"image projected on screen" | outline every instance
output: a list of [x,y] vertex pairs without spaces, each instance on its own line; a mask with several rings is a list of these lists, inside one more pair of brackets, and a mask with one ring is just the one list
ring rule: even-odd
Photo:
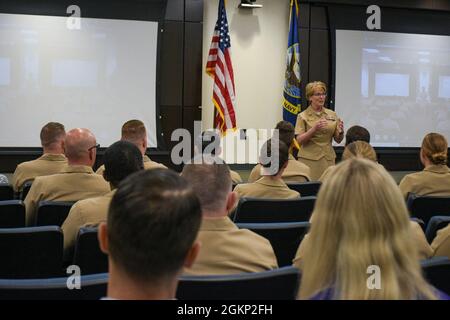
[[430,132],[438,132],[450,138],[450,36],[342,30],[336,30],[336,70],[335,93],[335,110],[345,123],[346,129],[357,124],[365,127],[371,132],[371,144],[376,147],[420,147],[423,137]]
[[158,22],[85,18],[81,18],[81,29],[67,29],[67,17],[7,14],[0,14],[0,147],[40,147],[39,133],[43,125],[50,121],[56,121],[64,124],[67,130],[76,127],[90,128],[103,148],[120,139],[120,131],[123,123],[131,119],[138,119],[144,122],[148,131],[149,147],[157,147],[156,136],[156,75]]

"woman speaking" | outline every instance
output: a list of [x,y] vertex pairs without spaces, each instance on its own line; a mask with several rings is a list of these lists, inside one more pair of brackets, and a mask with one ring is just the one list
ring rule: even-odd
[[332,139],[339,143],[343,140],[344,134],[344,128],[343,123],[337,116],[335,112],[324,107],[327,95],[326,86],[323,82],[317,81],[306,84],[306,97],[309,104],[308,108],[298,115],[295,129],[296,139],[300,145],[300,149],[298,153],[298,160],[310,167],[311,171],[311,180],[318,180],[324,171],[330,166],[335,164],[336,155],[332,146]]

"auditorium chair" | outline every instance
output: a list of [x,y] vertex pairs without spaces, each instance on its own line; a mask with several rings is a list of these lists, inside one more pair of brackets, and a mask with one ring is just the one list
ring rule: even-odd
[[73,264],[79,266],[82,274],[84,275],[91,274],[108,272],[108,262],[107,255],[103,253],[100,249],[98,239],[98,229],[91,227],[84,227],[79,230],[75,246],[73,261]]
[[292,261],[304,236],[308,231],[310,224],[309,222],[289,222],[287,223],[238,223],[237,226],[241,229],[248,229],[269,240],[274,250],[279,267],[288,266],[292,265]]
[[241,198],[239,202],[233,217],[232,218],[235,223],[259,223],[282,222],[295,222],[308,221],[314,208],[316,197],[310,196],[293,199],[281,199]]
[[317,196],[317,195],[322,183],[319,181],[308,181],[310,182],[296,183],[287,183],[288,187],[291,189],[296,191],[300,193],[302,197],[309,196]]
[[409,194],[407,202],[410,212],[411,216],[423,220],[426,227],[431,217],[436,216],[450,216],[450,196],[420,196],[413,194]]
[[76,283],[76,279],[65,277],[40,279],[0,279],[0,300],[98,300],[106,296],[107,291],[108,273],[80,276],[80,289],[76,289],[69,290],[68,283],[73,287]]
[[60,276],[62,274],[63,234],[60,228],[55,226],[16,228],[0,229],[0,278],[43,278]]
[[51,225],[62,226],[67,217],[72,206],[75,202],[46,201],[45,201],[41,201],[38,205],[36,217],[36,226],[46,226]]
[[176,295],[177,299],[182,300],[295,300],[297,296],[300,278],[300,274],[298,269],[290,266],[268,271],[253,273],[245,273],[229,275],[187,276],[181,276]]
[[0,228],[16,228],[25,227],[25,207],[23,202],[19,200],[9,200],[5,201],[0,201]]

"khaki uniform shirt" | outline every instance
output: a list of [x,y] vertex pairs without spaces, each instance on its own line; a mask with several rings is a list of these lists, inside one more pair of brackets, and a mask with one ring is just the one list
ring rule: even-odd
[[30,190],[25,200],[26,212],[26,222],[29,227],[34,222],[38,204],[41,201],[75,201],[104,195],[110,191],[110,185],[104,180],[102,176],[95,174],[91,167],[80,165],[67,165],[60,173],[48,176],[38,177],[34,181]]
[[[300,183],[310,181],[310,168],[306,165],[302,163],[297,160],[290,154],[289,155],[288,164],[282,175],[282,178],[285,183]],[[262,174],[261,173],[262,168],[261,164],[257,164],[252,170],[248,179],[248,182],[254,182],[261,178]]]
[[318,160],[324,157],[330,161],[335,161],[336,155],[331,143],[336,130],[338,130],[337,126],[339,118],[337,116],[335,112],[326,108],[322,108],[322,111],[318,114],[315,113],[311,106],[298,115],[295,128],[295,134],[297,135],[305,133],[318,122],[322,118],[327,119],[328,123],[327,127],[320,129],[313,135],[309,141],[300,146],[300,149],[297,157],[312,160]]
[[62,154],[45,154],[37,159],[30,161],[24,162],[18,165],[14,173],[13,178],[12,184],[15,192],[21,191],[23,184],[28,181],[33,181],[36,177],[40,176],[44,176],[53,174],[58,173],[67,165],[67,158]]
[[[421,227],[418,223],[414,221],[410,221],[411,235],[414,245],[418,250],[419,259],[425,259],[430,258],[433,254],[433,250],[427,241],[424,233]],[[302,264],[302,259],[304,258],[305,250],[310,244],[309,233],[303,239],[298,249],[295,257],[293,260],[293,265],[301,270]]]
[[191,268],[185,268],[185,275],[221,275],[242,273],[259,272],[274,269],[278,267],[276,257],[270,242],[266,239],[247,229],[240,229],[227,217],[221,218],[203,218],[197,239],[201,244],[199,255]]
[[[145,170],[159,168],[166,169],[168,168],[164,165],[157,162],[153,161],[146,155],[144,155],[143,158],[143,162],[144,168]],[[103,176],[103,173],[105,169],[105,166],[103,165],[99,167],[96,172],[97,174]]]
[[264,176],[260,178],[260,179],[253,183],[239,184],[235,187],[234,192],[236,192],[239,197],[266,198],[269,199],[292,199],[299,198],[300,194],[296,191],[289,188],[283,180],[279,179],[275,180],[268,176]]
[[105,220],[106,222],[109,205],[116,190],[113,190],[100,197],[91,198],[78,201],[72,207],[66,219],[61,227],[64,235],[64,251],[72,251],[74,247],[79,229],[84,226],[93,224],[97,224]]
[[431,245],[432,248],[434,252],[434,256],[447,256],[450,260],[450,223],[448,226],[440,230],[438,230],[436,236]]
[[424,196],[446,196],[450,195],[450,169],[445,165],[429,165],[422,171],[406,175],[401,181],[399,185],[403,195],[406,198],[409,192]]

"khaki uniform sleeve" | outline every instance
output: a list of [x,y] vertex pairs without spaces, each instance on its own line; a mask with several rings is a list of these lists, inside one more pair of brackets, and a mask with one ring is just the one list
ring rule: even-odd
[[22,186],[23,182],[21,176],[22,176],[21,172],[21,168],[19,164],[16,168],[15,172],[14,172],[11,184],[12,184],[13,188],[16,193],[20,191],[20,189]]
[[440,230],[438,230],[437,234],[431,245],[432,248],[434,252],[434,256],[446,256],[450,259],[450,225],[448,225],[448,226]]
[[259,164],[257,164],[252,170],[250,174],[248,179],[248,183],[252,183],[258,180],[261,176],[261,165]]
[[68,215],[61,228],[63,232],[64,238],[64,255],[66,256],[68,252],[73,252],[76,240],[80,227],[87,223],[83,221],[82,214],[82,210],[80,206],[76,204],[74,204],[71,209]]
[[308,235],[309,234],[306,234],[301,242],[299,247],[293,260],[293,266],[301,270],[302,268],[302,260],[304,257],[305,251],[308,245],[309,240]]
[[295,127],[295,135],[297,135],[305,133],[307,131],[306,128],[306,123],[304,119],[302,118],[301,114],[298,114]]
[[419,258],[422,259],[426,259],[432,256],[433,255],[433,251],[426,238],[424,233],[422,229],[418,223],[414,221],[410,222],[412,232],[413,234],[412,236],[414,240],[414,245],[418,248]]
[[25,206],[26,210],[26,226],[33,226],[35,222],[37,211],[37,207],[40,200],[41,202],[42,196],[40,179],[36,178],[33,183],[30,190],[27,195],[24,201]]
[[404,176],[400,182],[399,187],[401,191],[404,198],[405,200],[407,197],[409,192],[411,192],[412,188],[410,181],[408,176]]
[[230,176],[232,180],[232,182],[238,184],[238,183],[242,183],[242,179],[238,172],[234,171],[230,171]]
[[104,165],[103,165],[99,167],[95,173],[99,175],[103,176],[103,173],[105,169]]

